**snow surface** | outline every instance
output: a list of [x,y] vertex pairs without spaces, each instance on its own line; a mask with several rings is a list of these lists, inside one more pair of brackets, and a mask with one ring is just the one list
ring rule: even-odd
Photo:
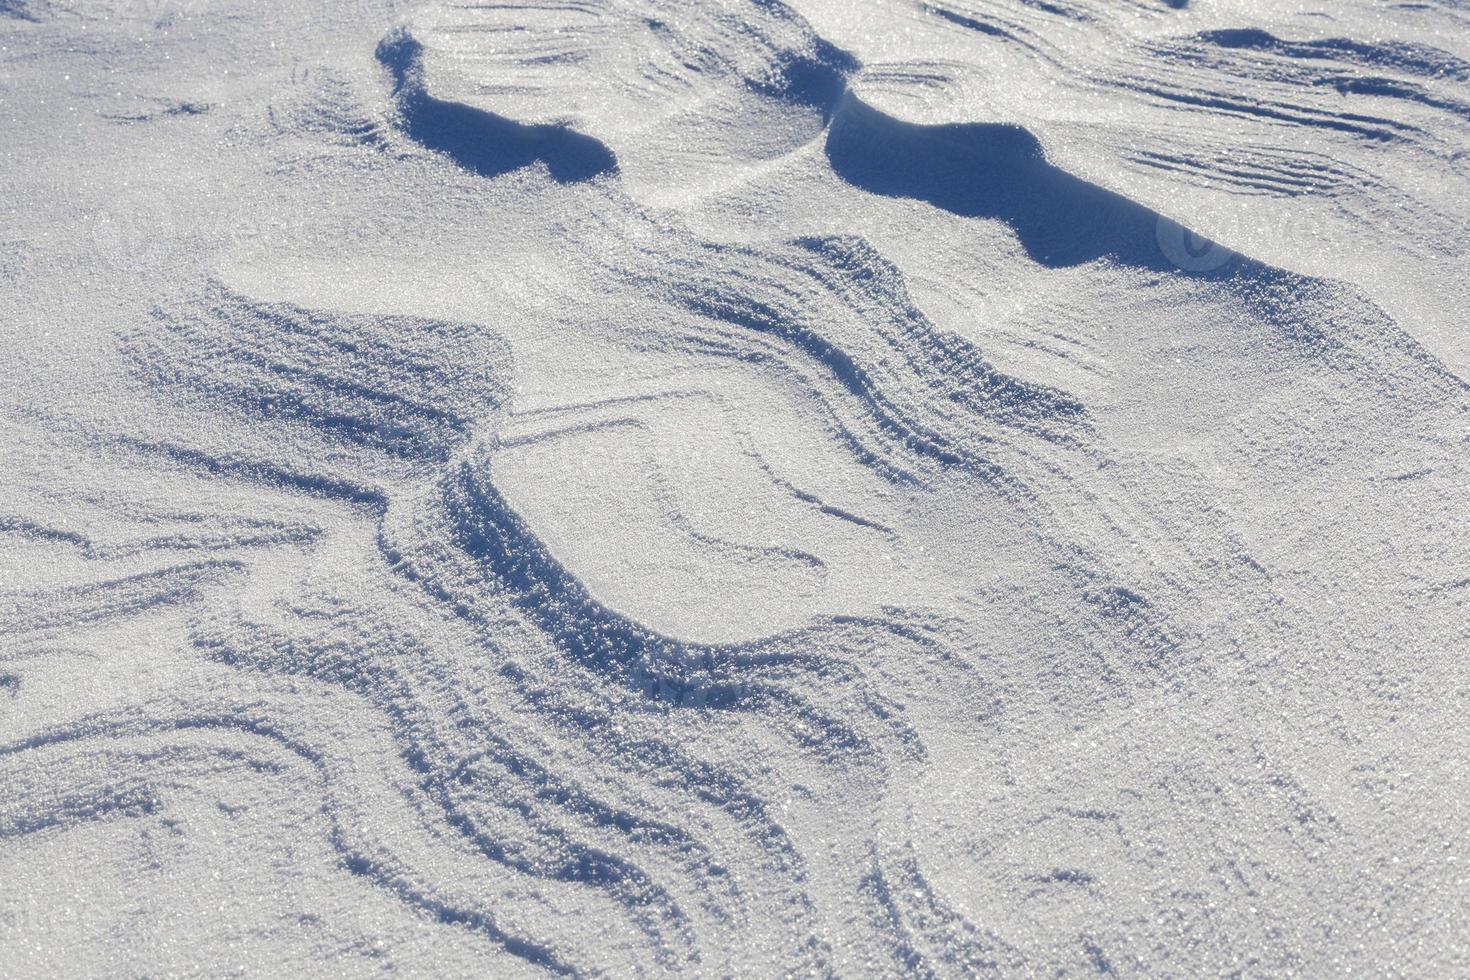
[[1463,0],[541,0],[531,3],[370,0],[0,0],[0,971],[5,977],[190,975],[1199,976],[1470,976],[1470,114],[1470,6]]

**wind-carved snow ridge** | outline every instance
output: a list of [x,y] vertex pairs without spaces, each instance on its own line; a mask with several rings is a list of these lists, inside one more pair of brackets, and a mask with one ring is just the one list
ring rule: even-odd
[[393,75],[395,97],[401,125],[408,136],[428,148],[446,154],[459,165],[481,176],[495,176],[539,161],[544,163],[557,181],[578,181],[616,170],[616,161],[611,151],[596,140],[560,125],[528,125],[461,103],[435,98],[427,92],[421,68],[422,46],[401,28],[378,45],[377,58]]
[[[1381,362],[1383,346],[1447,375],[1445,366],[1403,332],[1370,301],[1346,284],[1305,276],[1263,263],[1190,231],[1169,218],[1121,194],[1090,183],[1050,163],[1033,133],[1009,123],[916,124],[890,116],[862,101],[861,89],[846,93],[827,135],[825,152],[836,174],[871,193],[921,200],[962,217],[1002,220],[1012,230],[1029,257],[1044,267],[1061,268],[1102,261],[1160,274],[1217,283],[1229,302],[1286,335],[1305,351],[1365,367]],[[1364,360],[1363,345],[1375,349]]]
[[1003,469],[987,455],[994,444],[1022,434],[1060,443],[1074,442],[1086,426],[1084,406],[1065,393],[1010,377],[992,366],[974,346],[957,336],[941,334],[912,302],[900,271],[861,238],[832,236],[799,240],[774,249],[696,243],[675,261],[635,273],[648,289],[695,316],[689,338],[735,358],[765,357],[804,373],[801,361],[816,362],[835,394],[828,400],[839,420],[858,406],[867,425],[900,448],[896,454],[861,432],[858,422],[844,425],[856,453],[891,475],[913,477],[913,455],[969,469],[985,478],[1005,482]]
[[[195,299],[167,304],[128,343],[142,379],[167,398],[280,426],[285,443],[332,462],[319,484],[365,466],[364,451],[384,457],[376,472],[398,475],[382,492],[379,544],[383,566],[423,588],[435,615],[459,623],[478,654],[473,672],[504,693],[470,708],[439,644],[342,599],[297,597],[265,618],[247,609],[197,620],[190,629],[197,649],[235,669],[305,678],[367,700],[384,718],[432,834],[447,841],[420,851],[342,827],[336,831],[346,867],[404,901],[480,931],[517,956],[558,971],[581,972],[597,963],[548,923],[470,898],[433,868],[457,847],[485,861],[487,881],[524,879],[619,918],[647,939],[647,954],[670,967],[704,958],[714,936],[749,927],[767,943],[779,933],[799,948],[813,926],[802,856],[776,818],[755,774],[720,761],[681,731],[727,713],[732,732],[745,731],[813,779],[881,779],[924,749],[895,703],[894,677],[875,683],[861,666],[866,652],[905,646],[966,685],[967,670],[946,655],[934,626],[897,612],[883,618],[841,617],[768,640],[736,645],[692,644],[662,636],[602,605],[552,554],[494,486],[494,437],[484,427],[503,399],[509,366],[493,335],[475,326],[405,318],[370,318],[254,301],[213,282]],[[280,480],[274,467],[242,465],[216,474],[313,494],[313,482]],[[635,800],[651,793],[680,800],[690,819],[671,822]],[[547,743],[597,761],[592,769],[563,768],[544,756]],[[476,414],[481,450],[468,443],[460,412]],[[455,719],[464,711],[514,711],[501,721]],[[323,791],[331,813],[343,805],[330,777]],[[712,820],[732,830],[709,837],[699,827]]]
[[[1013,229],[1030,258],[1048,267],[1071,266],[1106,258],[1153,271],[1177,271],[1159,245],[1159,215],[1127,197],[1089,183],[1047,162],[1037,137],[1018,125],[995,123],[957,123],[925,126],[892,118],[849,93],[838,111],[826,143],[826,153],[836,173],[855,185],[875,193],[916,198],[962,216],[1002,220]],[[1225,276],[1224,264],[1208,272]],[[1219,248],[1213,243],[1202,243],[1202,248]]]
[[127,351],[154,384],[167,384],[170,395],[194,394],[207,406],[230,406],[333,439],[382,451],[394,457],[443,463],[489,410],[506,399],[504,366],[509,355],[497,338],[463,325],[417,322],[407,318],[355,317],[316,313],[289,305],[255,303],[215,282],[195,302],[155,311],[155,326],[134,336]]
[[[377,48],[378,60],[392,72],[401,124],[411,139],[448,154],[465,168],[488,177],[541,160],[558,181],[579,180],[621,169],[637,180],[676,182],[787,153],[819,135],[857,61],[820,38],[787,5],[771,0],[707,5],[651,0],[638,3],[553,4],[531,11],[523,5],[436,3],[420,9],[408,25],[395,29]],[[425,69],[426,45],[434,63]]]

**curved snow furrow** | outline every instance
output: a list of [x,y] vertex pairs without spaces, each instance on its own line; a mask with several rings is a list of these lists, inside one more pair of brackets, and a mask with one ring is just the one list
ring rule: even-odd
[[1470,63],[1447,52],[1424,44],[1395,41],[1376,43],[1339,37],[1304,40],[1291,40],[1257,28],[1209,30],[1197,35],[1198,39],[1219,49],[1264,52],[1289,59],[1336,62],[1369,69],[1389,69],[1428,79],[1444,79],[1470,83]]
[[1023,0],[1019,4],[1002,0],[928,0],[915,6],[928,22],[920,28],[929,38],[966,38],[965,62],[972,68],[985,62],[991,51],[982,56],[973,50],[973,42],[983,39],[1003,45],[998,50],[1029,70],[1039,68],[1062,72],[1057,77],[1065,79],[1078,60],[1079,52],[1090,53],[1099,49],[1128,47],[1141,25],[1146,33],[1152,25],[1165,23],[1170,14],[1157,0],[1128,0],[1124,3],[1053,3],[1046,0]]
[[[1425,126],[1363,111],[1342,111],[1343,99],[1325,99],[1316,93],[1328,88],[1341,96],[1373,96],[1401,99],[1464,118],[1467,102],[1454,94],[1463,90],[1465,66],[1446,52],[1418,51],[1416,57],[1385,52],[1374,59],[1371,46],[1321,42],[1311,62],[1300,60],[1308,55],[1286,43],[1221,44],[1220,39],[1256,32],[1219,31],[1152,45],[1142,53],[1148,61],[1125,68],[1112,82],[1155,97],[1187,102],[1210,110],[1260,115],[1269,120],[1294,125],[1318,125],[1382,141],[1410,138],[1423,141],[1430,138]],[[1405,77],[1363,74],[1362,67],[1399,70]],[[1175,69],[1165,73],[1153,69],[1142,75],[1143,65],[1160,63]],[[1356,100],[1351,105],[1365,109],[1378,103]],[[1166,74],[1175,81],[1166,88],[1157,79]]]
[[1017,10],[1014,4],[965,2],[956,3],[951,0],[922,3],[920,10],[952,30],[975,35],[1018,49],[1025,57],[1055,68],[1062,67],[1066,56],[1062,47],[1058,45],[1058,24],[1064,25],[1063,30],[1075,23],[1087,20],[1033,5],[1025,5],[1026,9]]
[[256,304],[213,283],[200,304],[155,312],[156,330],[134,334],[126,351],[153,385],[166,385],[171,394],[187,389],[211,405],[230,404],[266,418],[297,422],[340,438],[406,458],[444,461],[479,417],[506,398],[498,366],[507,358],[502,345],[463,325],[410,323],[403,319],[320,315],[284,304]]
[[[160,808],[160,800],[145,784],[104,787],[88,792],[73,779],[69,782],[67,794],[59,798],[48,798],[42,803],[12,796],[7,799],[5,811],[0,812],[0,841],[12,840],[31,834],[63,830],[80,824],[122,818],[133,818],[156,815]],[[18,785],[25,783],[19,772],[8,773],[9,782]],[[112,764],[125,766],[130,760],[113,760]]]
[[988,935],[947,904],[926,881],[916,861],[910,853],[891,866],[885,866],[877,846],[870,851],[870,867],[861,884],[861,895],[869,904],[874,927],[888,935],[896,965],[906,974],[930,977],[1000,975],[1025,971],[1026,962],[1019,950],[995,936]]
[[176,566],[94,583],[46,590],[0,592],[0,628],[15,635],[44,632],[133,617],[171,606],[192,602],[209,590],[240,576],[246,569],[242,562],[230,560],[213,560]]
[[779,811],[747,768],[709,759],[706,738],[672,712],[694,713],[701,704],[653,682],[628,696],[664,703],[665,711],[652,713],[642,705],[631,706],[597,693],[596,685],[558,691],[553,680],[516,671],[526,706],[568,743],[584,743],[586,753],[630,783],[645,798],[658,799],[664,812],[681,814],[699,834],[683,890],[693,889],[684,905],[703,910],[710,921],[703,931],[705,948],[730,955],[725,943],[743,935],[762,935],[777,946],[766,952],[779,958],[788,948],[793,962],[811,961],[810,937],[819,929],[809,873],[800,845],[778,817]]
[[750,559],[766,559],[777,563],[799,566],[825,575],[828,565],[820,556],[799,548],[749,544],[700,530],[690,518],[678,508],[670,478],[656,473],[650,479],[656,496],[665,507],[665,516],[671,526],[679,528],[692,540],[719,553]]
[[[845,304],[857,318],[887,321],[864,339],[874,348],[863,353],[885,367],[898,359],[886,355],[883,346],[902,356],[901,367],[887,380],[897,391],[914,387],[904,374],[910,373],[934,392],[925,402],[953,403],[987,420],[1062,444],[1070,441],[1069,427],[1082,423],[1085,407],[1064,392],[1005,374],[988,361],[976,346],[955,334],[944,334],[920,311],[910,295],[902,272],[863,239],[851,237],[802,238],[793,244],[812,253],[815,262],[798,256],[794,270],[809,275],[833,298]],[[812,301],[813,312],[820,308]]]
[[[929,456],[941,464],[965,466],[991,480],[1004,480],[1003,470],[990,456],[996,444],[1025,435],[1061,445],[1073,444],[1087,429],[1083,405],[1064,393],[1006,375],[994,367],[975,346],[957,336],[942,334],[914,304],[900,271],[859,238],[826,237],[760,249],[693,242],[683,259],[637,272],[647,289],[699,318],[690,327],[712,331],[717,342],[706,347],[710,353],[741,359],[760,354],[800,372],[802,359],[819,364],[829,380],[813,382],[863,406],[878,429],[904,449],[900,451],[860,450],[861,459],[895,458],[890,473],[904,474],[913,464],[907,455]],[[753,349],[766,336],[778,342]]]
[[[566,812],[571,821],[621,841],[624,848],[639,846],[663,851],[696,869],[707,879],[727,876],[729,870],[714,861],[712,853],[686,828],[617,803],[604,801],[590,793],[567,774],[556,774],[531,755],[496,739],[496,747],[462,761],[452,770],[439,777],[442,792],[461,792],[459,805],[512,810],[526,820],[545,819],[548,811]],[[528,864],[519,870],[537,870],[535,865]],[[585,880],[578,876],[568,880]]]
[[[700,956],[712,929],[753,928],[785,909],[814,908],[805,893],[800,852],[765,811],[765,794],[661,737],[621,746],[584,714],[555,707],[568,697],[602,699],[607,682],[632,695],[635,716],[673,704],[735,709],[792,746],[817,770],[885,772],[876,745],[892,741],[894,758],[914,758],[923,748],[888,699],[863,689],[862,673],[846,662],[859,648],[849,643],[835,659],[801,647],[827,643],[831,630],[725,650],[675,643],[601,607],[561,566],[483,477],[463,466],[450,470],[448,510],[429,530],[442,540],[426,546],[390,536],[384,554],[402,572],[424,559],[440,578],[447,558],[431,557],[436,547],[479,565],[481,579],[460,583],[448,593],[448,612],[473,611],[493,644],[503,617],[489,601],[495,590],[509,591],[507,607],[537,627],[520,642],[544,643],[593,668],[581,688],[565,689],[529,717],[547,735],[612,757],[620,779],[649,778],[648,759],[671,768],[659,783],[689,786],[698,807],[712,807],[740,826],[745,843],[702,838],[638,811],[602,804],[563,773],[539,772],[532,750],[487,741],[483,728],[460,725],[439,664],[399,659],[389,672],[364,655],[380,645],[338,639],[318,648],[243,622],[203,628],[195,640],[208,656],[239,669],[303,674],[365,696],[390,722],[408,770],[418,773],[426,805],[481,858],[535,881],[606,894],[669,965]],[[349,318],[222,294],[189,316],[165,315],[156,334],[129,342],[135,358],[147,341],[151,366],[178,364],[146,375],[171,400],[179,387],[224,413],[262,414],[277,398],[260,398],[261,384],[288,385],[289,420],[322,445],[347,444],[402,457],[401,445],[364,438],[367,425],[341,422],[391,411],[398,430],[445,420],[441,439],[409,457],[431,466],[469,429],[453,411],[495,412],[500,382],[493,378],[463,379],[413,367],[442,324],[419,320]],[[220,475],[291,485],[283,463],[227,462],[197,451],[178,458]],[[349,493],[390,516],[400,505],[393,491]],[[376,882],[393,877],[382,862],[356,858],[351,865]],[[736,894],[767,896],[742,914],[726,883],[736,865]],[[495,779],[462,781],[467,758],[478,758]],[[884,622],[854,622],[840,628],[857,634],[887,630]],[[440,914],[449,922],[479,915],[461,905]],[[444,408],[431,417],[415,409],[429,399]],[[422,904],[421,889],[388,888]],[[809,936],[818,928],[810,910],[801,918]],[[396,351],[375,340],[391,328]],[[551,678],[538,672],[535,687],[545,688]],[[295,369],[309,358],[314,370]]]
[[1346,75],[1342,76],[1332,76],[1316,79],[1313,84],[1329,87],[1342,95],[1361,95],[1400,99],[1470,120],[1470,102],[1435,95],[1422,85],[1389,78]]
[[[91,719],[76,729],[52,731],[0,747],[0,761],[21,757],[34,762],[38,750],[60,751],[94,774],[98,754],[121,751],[113,747],[126,740],[145,739],[153,746],[136,752],[132,766],[144,772],[129,778],[146,786],[157,785],[149,771],[160,764],[170,766],[192,754],[258,770],[275,764],[249,744],[258,739],[307,767],[324,800],[322,812],[328,823],[328,843],[339,858],[341,869],[371,881],[378,889],[430,914],[439,924],[466,926],[530,964],[559,975],[576,975],[582,972],[563,960],[550,947],[505,930],[493,912],[481,909],[482,901],[452,898],[453,886],[441,890],[432,883],[433,873],[413,868],[414,861],[394,854],[396,844],[415,851],[415,842],[374,839],[354,809],[366,811],[385,800],[360,795],[349,799],[345,794],[364,787],[339,786],[346,775],[330,748],[318,747],[270,719],[270,711],[257,706],[234,713],[203,713],[147,718]],[[195,737],[224,741],[190,750]],[[193,781],[185,778],[178,782],[187,786]],[[145,815],[145,809],[129,815]]]
[[1293,102],[1243,96],[1230,91],[1177,86],[1135,76],[1118,80],[1117,86],[1144,97],[1178,105],[1188,109],[1303,128],[1327,130],[1384,143],[1420,136],[1423,132],[1420,127],[1385,117],[1352,112],[1335,112]]
[[481,858],[528,880],[602,891],[624,909],[655,955],[673,957],[677,947],[690,956],[696,947],[678,900],[643,865],[650,850],[708,880],[719,876],[697,842],[678,828],[602,802],[578,785],[576,776],[549,773],[527,749],[514,746],[505,721],[456,724],[454,718],[470,708],[444,679],[449,667],[428,649],[411,647],[390,662],[366,655],[374,636],[367,632],[355,643],[340,634],[368,626],[372,619],[360,611],[343,610],[349,615],[335,629],[281,631],[242,621],[202,631],[194,641],[214,659],[238,668],[307,677],[340,687],[368,700],[387,720],[426,807]]
[[[455,666],[433,649],[410,644],[390,660],[381,656],[387,639],[364,610],[341,609],[334,615],[340,622],[284,631],[242,621],[208,627],[195,639],[212,658],[238,668],[308,678],[342,688],[362,698],[387,720],[407,771],[412,775],[422,817],[431,826],[443,822],[445,840],[524,882],[564,886],[567,901],[584,891],[604,892],[629,917],[629,925],[644,934],[649,954],[673,964],[698,955],[690,924],[679,905],[686,900],[698,902],[718,919],[728,916],[718,884],[725,874],[699,842],[681,828],[600,800],[579,783],[597,778],[589,772],[555,774],[536,760],[545,740],[517,748],[519,726],[495,704],[477,704],[455,688]],[[670,879],[669,867],[680,869],[678,897],[660,882]],[[474,907],[460,904],[452,919],[476,915]],[[694,892],[684,896],[686,876],[695,881]],[[342,633],[366,630],[355,642]],[[482,658],[494,656],[494,649],[476,651]]]
[[[632,904],[629,913],[653,939],[649,954],[658,959],[700,957],[700,946],[687,943],[691,926],[705,937],[756,924],[766,914],[764,906],[750,906],[750,899],[772,888],[749,880],[756,874],[786,876],[790,870],[760,868],[771,857],[769,848],[786,846],[779,835],[768,841],[758,830],[758,802],[735,783],[682,759],[663,733],[628,746],[617,743],[627,736],[628,722],[598,721],[583,710],[564,715],[562,739],[587,741],[600,766],[611,762],[637,785],[652,780],[676,795],[668,802],[669,812],[689,812],[711,806],[727,812],[736,824],[707,845],[683,829],[625,811],[611,810],[592,802],[565,777],[546,775],[522,753],[502,759],[489,755],[453,776],[451,784],[464,798],[450,810],[456,826],[490,849],[496,861],[507,860],[501,850],[522,836],[516,828],[525,822],[541,826],[561,812],[564,822],[600,831],[618,851],[604,851],[603,857],[624,865],[632,857],[646,867],[683,868],[681,876],[655,873],[655,880],[677,888],[678,902],[701,914],[682,929],[686,941],[677,955],[668,943],[681,933],[657,929],[637,888],[612,888]],[[608,889],[619,882],[606,880],[606,870],[581,862],[571,863],[554,851],[525,868],[542,879],[561,877],[584,888]],[[542,683],[526,699],[539,723],[566,710],[566,694],[553,695]],[[758,834],[759,849],[744,855],[735,854],[729,832]],[[677,906],[665,906],[683,922]],[[729,857],[712,860],[720,852]]]
[[[484,858],[542,879],[559,881],[605,892],[625,909],[633,927],[642,933],[653,960],[666,968],[685,966],[699,959],[694,931],[678,900],[643,868],[635,857],[637,851],[625,844],[626,854],[577,842],[545,823],[540,811],[556,812],[580,802],[574,797],[553,792],[536,798],[534,803],[524,802],[495,782],[476,785],[465,769],[456,775],[459,787],[474,786],[451,794],[441,785],[426,788],[442,809],[447,820]],[[506,818],[511,822],[528,820],[544,840],[544,853],[523,856],[505,842]]]
[[746,445],[746,455],[754,460],[773,485],[789,493],[797,499],[816,508],[821,513],[872,531],[891,538],[894,534],[894,529],[886,525],[827,502],[820,495],[801,488],[778,474],[767,459],[754,448]]
[[[648,937],[648,948],[658,955],[672,955],[673,948],[695,949],[678,902],[657,880],[663,875],[642,869],[649,854],[660,855],[656,863],[671,862],[702,883],[694,894],[720,918],[728,917],[717,883],[727,875],[698,841],[679,827],[621,807],[604,803],[579,786],[576,775],[550,773],[529,748],[515,748],[507,722],[455,723],[454,718],[474,710],[445,678],[454,669],[429,648],[412,647],[385,661],[382,645],[363,610],[335,609],[330,622],[305,629],[305,620],[289,632],[240,621],[203,628],[194,641],[212,658],[237,668],[306,677],[340,687],[366,699],[388,720],[427,803],[484,858],[526,878],[606,892],[624,907]],[[341,631],[368,630],[355,641]]]
[[[1141,43],[1117,36],[1117,54],[1092,67],[1098,84],[1139,97],[1153,107],[1198,116],[1202,132],[1231,120],[1244,128],[1241,134],[1256,145],[1289,138],[1283,130],[1318,130],[1325,140],[1365,140],[1386,144],[1408,143],[1440,156],[1445,122],[1462,129],[1470,103],[1465,97],[1466,62],[1448,53],[1420,44],[1385,42],[1378,44],[1330,38],[1297,43],[1255,28],[1221,29]],[[1403,112],[1386,100],[1414,103],[1415,111]],[[1162,117],[1154,128],[1169,142]]]
[[[639,414],[657,408],[656,399],[636,397],[514,414],[496,439],[497,452],[542,446],[563,439],[618,432],[648,437],[653,431],[656,415],[646,419]],[[768,560],[772,565],[798,568],[826,578],[827,564],[820,556],[802,548],[743,542],[733,537],[709,533],[683,509],[680,491],[683,476],[664,472],[651,457],[645,456],[647,489],[661,511],[658,519],[679,530],[688,539],[736,563]],[[717,406],[719,402],[706,391],[677,391],[663,395],[663,400],[701,399]],[[770,466],[747,444],[743,451],[767,472]],[[569,415],[575,412],[583,421],[572,421]],[[618,414],[606,414],[615,407]],[[740,436],[748,443],[748,433]]]
[[229,480],[237,480],[361,506],[380,512],[387,507],[387,497],[382,489],[334,472],[297,468],[298,459],[290,458],[279,462],[259,456],[230,452],[216,453],[177,443],[122,437],[108,442],[109,447],[143,458],[155,460],[160,465]]
[[[1313,272],[1358,279],[1381,302],[1396,289],[1372,275],[1386,234],[1419,257],[1413,265],[1422,275],[1416,294],[1453,274],[1441,243],[1462,237],[1453,202],[1465,195],[1455,149],[1465,134],[1465,54],[1448,40],[1455,35],[1443,9],[1425,3],[1414,17],[1355,33],[1359,7],[1321,23],[1260,18],[1260,27],[1248,26],[1252,11],[1198,8],[1182,19],[1154,3],[1152,11],[1088,5],[1093,17],[1064,32],[1045,28],[1043,37],[1062,40],[1056,61],[1010,53],[1015,45],[981,37],[966,44],[946,30],[927,30],[912,45],[889,45],[882,68],[908,60],[968,64],[950,90],[924,96],[879,82],[859,86],[865,101],[886,111],[918,103],[904,118],[923,123],[992,120],[1018,123],[1036,134],[1065,168],[1094,177],[1240,251],[1259,241],[1256,258]],[[1300,198],[1286,213],[1236,200],[1241,193]],[[974,2],[953,7],[986,18],[1021,15]],[[1295,156],[1315,164],[1299,178],[1277,167]],[[994,69],[974,49],[990,43],[1005,63]]]
[[[832,93],[833,69],[845,66],[847,58],[811,32],[803,19],[781,0],[743,0],[721,5],[695,5],[669,0],[636,0],[575,8],[494,3],[444,3],[427,5],[413,20],[411,29],[451,60],[454,71],[476,79],[478,90],[531,110],[509,114],[536,122],[540,116],[560,114],[611,121],[612,108],[626,108],[625,102],[651,102],[724,85],[745,87],[821,107]],[[596,105],[581,88],[589,70],[606,82],[615,105]],[[493,47],[480,42],[486,32],[497,38]]]
[[[390,553],[399,566],[421,568],[425,585],[484,627],[487,636],[503,635],[507,621],[492,612],[496,592],[540,596],[542,604],[519,611],[544,634],[559,639],[576,659],[573,673],[520,666],[506,675],[524,683],[531,714],[538,722],[554,720],[562,738],[585,740],[605,761],[639,780],[655,779],[657,784],[727,812],[758,847],[762,863],[787,855],[762,875],[771,881],[740,886],[742,894],[781,892],[794,888],[797,899],[804,893],[802,861],[785,831],[767,817],[762,795],[686,752],[665,733],[632,736],[629,730],[661,716],[661,712],[739,708],[735,716],[768,726],[795,699],[773,680],[740,682],[741,701],[729,702],[716,655],[651,636],[587,599],[550,557],[537,557],[540,545],[526,540],[514,514],[490,498],[483,475],[474,478],[477,491],[451,489],[447,512],[416,533],[424,543],[411,545],[401,531],[393,532]],[[877,760],[869,753],[855,757],[840,747],[847,734],[829,727],[811,732],[795,746],[819,767],[871,768]],[[662,646],[661,655],[685,665],[682,674],[638,666],[631,676],[606,675],[609,659],[649,653],[643,644]],[[478,526],[467,541],[436,542],[442,520],[463,524],[468,511]],[[608,680],[641,705],[632,716],[609,697]],[[867,700],[861,712],[888,717],[887,727],[899,723],[893,706]],[[923,748],[895,728],[897,757],[912,757]],[[839,629],[856,630],[855,637],[886,629],[889,624],[854,622]],[[762,906],[740,917],[769,923],[773,910]],[[795,706],[797,721],[810,727],[813,718],[809,707]],[[455,574],[453,568],[467,557],[484,567]],[[711,854],[728,849],[733,841],[727,836],[710,842]],[[861,648],[850,640],[836,644],[848,656],[855,656]],[[841,690],[858,684],[858,675],[835,677]],[[582,683],[566,686],[586,665],[593,669]],[[815,692],[814,675],[802,674],[801,687]],[[749,877],[759,865],[748,865],[736,877]],[[750,657],[749,649],[734,648],[728,655]],[[891,763],[883,763],[874,774],[879,779]],[[700,656],[710,663],[697,667]]]
[[[151,381],[171,380],[218,409],[240,409],[261,414],[284,401],[291,410],[285,414],[327,444],[345,442],[403,456],[403,430],[428,429],[433,435],[409,443],[413,456],[429,462],[441,457],[469,425],[448,408],[463,404],[478,423],[499,404],[504,374],[494,347],[447,325],[389,318],[380,320],[314,313],[287,306],[256,304],[215,288],[213,301],[180,328],[181,316],[161,317],[165,338],[150,350]],[[518,855],[480,826],[484,804],[461,784],[443,779],[469,753],[489,753],[483,735],[464,745],[440,708],[443,691],[433,678],[371,668],[371,661],[339,641],[319,650],[244,624],[201,633],[196,643],[219,662],[242,668],[305,674],[368,696],[392,723],[410,768],[423,773],[424,790],[454,833],[474,845],[480,856],[538,880],[607,892],[648,936],[648,948],[661,956],[694,949],[676,899],[643,870],[627,841],[610,850],[576,838],[564,823],[578,824],[588,810],[585,793],[528,788],[528,798],[539,802],[523,815],[527,843]],[[625,833],[646,834],[649,821],[611,818],[597,822],[602,828],[624,826]],[[496,752],[521,773],[530,773],[530,756],[503,746]],[[482,349],[462,375],[456,356]],[[387,427],[399,438],[381,441],[364,436]],[[454,354],[420,346],[441,341],[452,342]],[[444,913],[457,922],[471,914],[463,909]],[[674,848],[681,862],[689,860],[688,844]],[[327,412],[318,407],[335,402],[347,410]],[[182,366],[168,372],[169,354]],[[375,880],[383,876],[362,865]]]
[[749,679],[749,668],[772,664],[798,668],[805,656],[785,650],[779,640],[768,649],[681,643],[655,633],[605,607],[561,565],[499,493],[484,466],[476,470],[464,463],[445,488],[445,511],[456,547],[486,568],[492,580],[505,589],[509,599],[556,646],[578,662],[611,672],[615,679],[638,686],[665,681],[682,693],[697,683],[704,706],[746,710],[773,705],[779,714],[789,715],[794,729],[808,732],[800,739],[815,751],[871,753],[872,748],[856,729],[808,702],[805,697]]
[[[780,377],[789,378],[821,406],[827,434],[842,446],[853,458],[891,482],[912,487],[923,485],[922,467],[925,462],[958,463],[959,458],[931,445],[915,442],[921,452],[907,455],[887,444],[912,439],[912,434],[899,427],[891,427],[868,409],[861,385],[854,391],[823,359],[823,352],[830,353],[840,370],[846,368],[841,353],[820,342],[815,342],[816,356],[804,354],[799,345],[783,340],[775,313],[752,318],[750,307],[743,298],[736,298],[732,306],[708,307],[703,297],[696,296],[691,302],[683,305],[678,332],[662,331],[656,339],[642,338],[632,342],[635,348],[658,351],[678,349],[703,358],[727,360],[764,369]],[[983,471],[998,476],[998,471],[985,469],[983,463],[976,463]],[[657,289],[657,280],[648,281]]]
[[211,533],[190,533],[178,532],[123,541],[102,543],[85,533],[51,526],[18,516],[0,515],[0,533],[10,533],[25,538],[67,545],[88,559],[106,561],[162,551],[225,551],[282,545],[309,546],[321,537],[322,531],[319,527],[268,520],[255,521],[247,519],[227,523],[227,528]]
[[1376,178],[1359,168],[1333,160],[1325,155],[1301,151],[1288,153],[1272,147],[1228,144],[1202,136],[1193,147],[1167,151],[1139,149],[1130,153],[1130,161],[1187,179],[1203,187],[1224,189],[1229,192],[1285,197],[1308,195],[1329,197],[1376,186]]
[[[647,631],[600,606],[544,549],[482,476],[465,471],[449,490],[448,513],[460,538],[459,551],[485,564],[491,582],[510,592],[511,601],[578,660],[594,666],[615,665],[625,674],[631,665],[633,686],[677,703],[689,703],[689,694],[698,694],[698,704],[708,707],[753,707],[773,699],[788,705],[796,703],[788,692],[751,681],[770,668],[779,668],[777,676],[806,659],[813,662],[799,670],[819,670],[831,677],[831,669],[810,657],[781,652],[783,647],[801,647],[801,635],[759,644],[725,648],[677,643]],[[861,746],[846,725],[836,727],[802,707],[797,707],[807,725],[820,724],[820,736],[811,747]],[[888,623],[853,623],[861,628],[887,630]],[[468,596],[479,590],[465,582],[455,590]]]
[[[147,729],[123,722],[94,719],[81,730],[52,733],[17,752],[0,747],[0,770],[39,769],[47,773],[47,782],[68,787],[63,795],[45,791],[8,795],[0,812],[0,840],[33,833],[71,829],[85,824],[115,819],[157,818],[169,811],[167,795],[213,774],[243,766],[269,774],[282,774],[284,766],[265,758],[252,758],[248,751],[229,745],[168,744],[166,740],[136,747],[128,743],[148,738]],[[11,777],[18,787],[22,782],[13,771]],[[166,770],[166,779],[159,779],[158,768]]]

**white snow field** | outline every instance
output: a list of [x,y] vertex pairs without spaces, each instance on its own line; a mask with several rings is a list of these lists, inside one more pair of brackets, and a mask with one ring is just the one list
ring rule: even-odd
[[1466,0],[0,0],[0,976],[1334,977],[1470,976],[1470,3]]

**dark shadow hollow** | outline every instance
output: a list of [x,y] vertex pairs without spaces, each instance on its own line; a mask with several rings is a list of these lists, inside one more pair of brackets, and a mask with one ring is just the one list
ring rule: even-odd
[[1046,161],[1039,141],[1028,131],[1016,125],[971,123],[921,125],[897,120],[869,106],[849,92],[835,116],[825,148],[833,170],[854,185],[879,195],[920,199],[958,215],[1002,220],[1012,227],[1031,259],[1049,267],[1072,266],[1103,258],[1146,269],[1198,275],[1221,273],[1240,265],[1241,257],[1206,239],[1192,235],[1145,206],[1065,172]]
[[562,125],[527,125],[466,104],[435,98],[428,93],[422,79],[422,45],[401,29],[390,34],[377,46],[376,57],[393,74],[395,99],[404,132],[418,144],[449,156],[456,164],[480,176],[494,177],[543,161],[556,181],[564,183],[582,181],[618,170],[614,153],[602,142]]

